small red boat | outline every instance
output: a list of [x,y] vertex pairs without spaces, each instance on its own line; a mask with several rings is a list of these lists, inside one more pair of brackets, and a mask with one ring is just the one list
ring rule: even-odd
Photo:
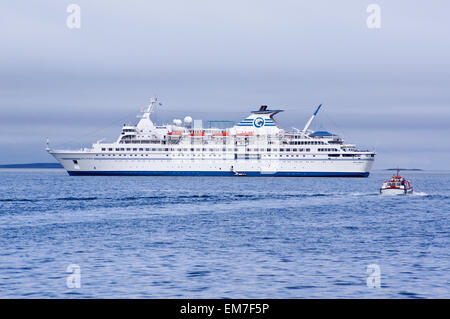
[[400,170],[397,170],[397,171],[396,175],[393,175],[391,179],[384,182],[380,190],[380,194],[390,194],[394,195],[403,194],[409,194],[413,193],[413,188],[410,182],[410,181],[399,175]]

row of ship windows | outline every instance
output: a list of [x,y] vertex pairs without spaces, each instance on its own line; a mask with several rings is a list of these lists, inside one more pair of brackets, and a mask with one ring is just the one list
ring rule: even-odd
[[[149,157],[149,155],[147,154],[105,154],[101,154],[101,156],[117,157],[127,157],[127,156],[131,157],[136,156]],[[175,154],[172,156],[185,157],[183,156],[190,157],[206,157],[208,155],[193,154]],[[209,154],[208,156],[211,157],[226,157],[226,155],[225,154],[219,155],[213,154]],[[301,155],[296,154],[297,155],[279,155],[279,157],[300,157]],[[346,157],[358,157],[361,155],[351,155],[346,154],[342,156]],[[265,155],[257,154],[258,157],[271,157],[271,154]],[[340,154],[329,154],[330,157],[340,157]],[[309,156],[316,157],[316,155],[308,155],[309,158]],[[244,156],[244,154],[240,154],[237,156]],[[96,154],[96,156],[100,156],[100,154]],[[306,157],[306,155],[302,155],[303,157]],[[275,157],[278,155],[272,155]]]
[[325,145],[326,143],[322,141],[292,141],[288,144],[293,145]]
[[[126,135],[120,140],[119,144],[157,144],[161,145],[162,144],[166,144],[166,142],[164,141],[142,140],[138,140],[129,138],[128,139]],[[294,145],[325,145],[329,144],[322,141],[291,141],[289,142],[285,142],[285,144]],[[273,144],[274,142],[269,140],[267,144]],[[248,140],[247,136],[243,139],[248,142]],[[234,141],[238,143],[238,140]]]
[[[223,149],[217,148],[208,148],[210,149],[202,148],[190,148],[176,149],[170,148],[170,151],[175,151],[179,152],[184,151],[192,151],[190,152],[198,151],[196,152],[203,151],[219,152],[221,151],[226,152],[227,150],[230,152],[235,151],[233,152],[238,152],[238,148],[221,148]],[[129,148],[114,148],[116,149],[110,148],[107,149],[102,147],[101,151],[138,151],[143,152],[144,150],[148,152],[149,151],[169,151],[169,148]],[[309,148],[287,148],[285,149],[280,147],[279,152],[309,152],[312,150]],[[246,151],[249,152],[253,151],[258,152],[258,151],[269,152],[274,151],[275,153],[279,149],[265,148],[255,148],[253,149],[247,148]],[[329,150],[338,151],[338,149],[327,149]]]

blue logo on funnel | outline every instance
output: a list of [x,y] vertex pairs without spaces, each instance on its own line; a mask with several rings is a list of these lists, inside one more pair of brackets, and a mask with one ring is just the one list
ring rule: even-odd
[[262,127],[264,124],[264,119],[260,117],[256,118],[255,118],[254,122],[254,126],[258,128]]

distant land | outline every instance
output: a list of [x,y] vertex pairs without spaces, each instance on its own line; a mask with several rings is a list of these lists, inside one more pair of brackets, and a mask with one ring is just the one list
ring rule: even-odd
[[29,163],[27,164],[0,164],[0,168],[39,168],[44,169],[42,168],[49,169],[58,169],[63,168],[61,164],[57,163]]
[[422,169],[414,168],[387,168],[389,169],[385,169],[385,171],[394,171],[398,170],[403,171],[423,171]]

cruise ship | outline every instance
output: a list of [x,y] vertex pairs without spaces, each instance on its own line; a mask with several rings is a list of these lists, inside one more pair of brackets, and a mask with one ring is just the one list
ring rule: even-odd
[[320,109],[320,104],[302,130],[293,128],[292,132],[282,129],[274,117],[283,110],[269,108],[263,105],[235,125],[227,128],[203,127],[201,120],[193,121],[189,115],[182,120],[176,118],[172,124],[157,125],[151,120],[151,115],[159,103],[157,98],[152,98],[148,106],[141,112],[140,119],[136,125],[124,125],[118,139],[111,143],[100,141],[93,144],[91,148],[84,148],[77,150],[54,150],[47,145],[47,151],[57,159],[71,176],[96,175],[137,175],[160,176],[258,176],[327,177],[368,177],[374,160],[376,152],[367,150],[360,150],[353,144],[346,144],[342,138],[327,131],[313,131],[309,128]]

